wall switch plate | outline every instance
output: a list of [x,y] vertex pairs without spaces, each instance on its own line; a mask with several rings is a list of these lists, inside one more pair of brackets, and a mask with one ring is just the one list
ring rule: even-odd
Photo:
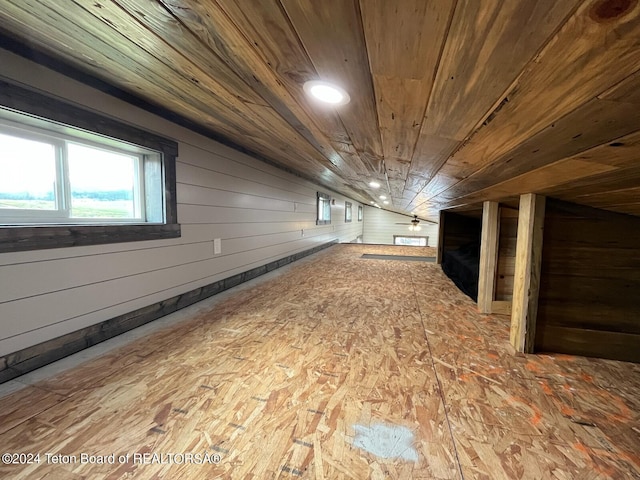
[[214,238],[214,254],[221,254],[221,240],[220,238],[216,238],[215,240]]

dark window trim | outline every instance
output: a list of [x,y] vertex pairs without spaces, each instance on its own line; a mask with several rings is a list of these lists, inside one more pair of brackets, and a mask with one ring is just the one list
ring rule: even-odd
[[362,205],[358,205],[358,216],[357,220],[358,222],[362,222],[363,220],[363,207]]
[[84,245],[93,245],[180,237],[181,232],[177,217],[176,182],[176,158],[178,154],[178,144],[174,141],[143,130],[108,117],[19,86],[0,80],[0,106],[112,138],[158,151],[163,154],[163,169],[165,197],[165,224],[89,225],[17,226],[0,226],[0,253]]

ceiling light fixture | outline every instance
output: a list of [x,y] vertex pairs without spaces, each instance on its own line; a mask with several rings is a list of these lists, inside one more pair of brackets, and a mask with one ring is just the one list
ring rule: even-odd
[[369,184],[370,187],[376,189],[380,187],[380,184],[378,182],[372,181]]
[[350,97],[345,90],[335,85],[321,81],[309,81],[304,83],[303,88],[306,93],[321,102],[335,106],[344,105],[350,102]]
[[382,202],[385,204],[386,205],[390,204],[389,203],[389,201],[386,200]]
[[414,215],[414,217],[411,221],[411,225],[409,226],[409,230],[412,231],[420,231],[421,229],[419,222],[420,222],[416,215]]
[[381,200],[385,200],[388,198],[384,195],[380,195],[379,197]]

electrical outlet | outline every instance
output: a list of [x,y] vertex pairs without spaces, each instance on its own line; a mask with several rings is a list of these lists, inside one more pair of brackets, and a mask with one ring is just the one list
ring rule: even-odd
[[221,240],[220,238],[216,238],[215,240],[214,238],[214,254],[221,254]]

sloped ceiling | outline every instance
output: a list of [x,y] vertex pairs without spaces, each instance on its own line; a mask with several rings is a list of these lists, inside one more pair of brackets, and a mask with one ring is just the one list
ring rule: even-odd
[[[159,105],[267,159],[365,203],[389,196],[388,209],[434,219],[442,208],[457,208],[487,200],[509,200],[522,193],[536,192],[574,202],[640,216],[640,6],[637,0],[205,0],[3,0],[0,4],[0,30],[2,34],[154,104]],[[341,85],[351,95],[351,103],[334,109],[320,107],[303,94],[303,82],[316,79],[329,80]],[[373,179],[383,186],[377,191],[368,186]]]

